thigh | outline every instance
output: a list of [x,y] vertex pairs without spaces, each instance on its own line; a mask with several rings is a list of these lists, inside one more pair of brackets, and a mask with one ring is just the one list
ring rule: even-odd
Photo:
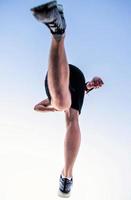
[[71,94],[69,88],[68,89],[67,93],[64,93],[64,96],[60,94],[55,97],[57,98],[54,98],[52,97],[49,89],[48,80],[48,71],[45,78],[45,90],[50,103],[53,107],[59,110],[60,109],[61,111],[65,109],[70,108],[71,104]]

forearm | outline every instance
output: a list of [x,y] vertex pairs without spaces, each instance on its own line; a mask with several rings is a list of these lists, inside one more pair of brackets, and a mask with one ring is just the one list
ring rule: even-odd
[[35,111],[42,112],[52,112],[57,111],[52,107],[46,107],[42,105],[36,105],[34,108]]
[[90,88],[92,89],[86,89],[86,94],[93,90],[95,88]]

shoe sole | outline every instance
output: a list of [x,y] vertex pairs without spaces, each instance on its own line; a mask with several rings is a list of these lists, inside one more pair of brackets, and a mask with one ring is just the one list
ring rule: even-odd
[[38,6],[30,9],[32,12],[41,12],[46,9],[47,10],[48,10],[54,7],[57,7],[57,1],[53,1],[46,3]]
[[66,194],[67,193],[64,193],[59,190],[58,192],[58,196],[64,198],[69,198],[71,196],[71,192]]
[[63,5],[62,4],[58,4],[57,7],[60,14],[64,14],[63,11]]

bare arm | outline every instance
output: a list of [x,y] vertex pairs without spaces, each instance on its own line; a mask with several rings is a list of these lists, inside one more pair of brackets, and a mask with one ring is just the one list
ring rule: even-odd
[[44,112],[52,112],[57,111],[50,103],[49,99],[46,99],[44,100],[39,103],[35,105],[34,109],[35,111]]

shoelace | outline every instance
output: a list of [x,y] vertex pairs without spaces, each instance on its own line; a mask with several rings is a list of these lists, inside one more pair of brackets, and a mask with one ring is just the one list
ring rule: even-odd
[[62,185],[64,185],[63,191],[64,190],[65,191],[69,191],[69,188],[72,183],[72,180],[69,180],[65,178],[64,180],[62,177],[62,183],[63,181]]
[[63,33],[64,30],[63,30],[57,22],[57,19],[55,19],[55,20],[49,23],[46,23],[46,24],[51,31],[51,32],[55,34],[56,33],[60,33],[58,32]]

